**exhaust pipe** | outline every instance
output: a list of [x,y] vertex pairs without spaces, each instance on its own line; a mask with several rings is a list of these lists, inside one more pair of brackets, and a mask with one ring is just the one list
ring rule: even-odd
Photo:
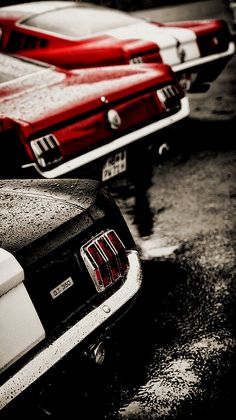
[[105,356],[105,346],[103,341],[102,340],[101,342],[94,344],[89,347],[88,351],[85,352],[86,356],[87,356],[91,359],[97,364],[100,365],[104,362]]
[[160,156],[164,156],[165,155],[169,152],[170,148],[166,142],[164,143],[159,146],[158,153]]

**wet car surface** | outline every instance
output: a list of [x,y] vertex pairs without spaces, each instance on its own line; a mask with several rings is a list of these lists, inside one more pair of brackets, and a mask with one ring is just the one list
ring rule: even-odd
[[153,18],[147,19],[85,2],[76,3],[59,1],[55,2],[44,2],[32,2],[4,8],[0,10],[0,26],[2,30],[1,50],[10,53],[16,53],[68,68],[75,68],[122,64],[159,63],[165,63],[171,65],[183,85],[188,89],[201,86],[202,83],[211,82],[216,79],[234,53],[235,47],[226,22],[221,19],[182,21],[167,23],[161,23]]
[[0,53],[0,137],[2,145],[0,167],[0,176],[10,178],[19,177],[40,177],[49,179],[67,176],[73,177],[73,170],[98,167],[98,179],[104,181],[126,170],[129,150],[142,142],[144,151],[149,145],[148,135],[155,132],[162,131],[186,118],[189,114],[188,101],[171,68],[166,65],[117,66],[74,70],[68,71],[41,63]]

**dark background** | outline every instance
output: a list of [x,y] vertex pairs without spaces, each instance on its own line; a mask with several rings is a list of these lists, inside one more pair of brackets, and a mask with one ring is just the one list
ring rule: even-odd
[[[191,0],[98,0],[90,1],[92,0],[87,0],[87,2],[90,2],[95,4],[99,4],[119,9],[128,11],[131,10],[135,10],[147,8],[152,7],[159,7],[163,6],[174,5],[184,3],[190,3],[193,1]],[[11,0],[5,1],[3,0],[0,2],[1,6],[6,6],[11,4],[15,4],[28,2],[30,1],[24,0],[25,1],[17,0]]]

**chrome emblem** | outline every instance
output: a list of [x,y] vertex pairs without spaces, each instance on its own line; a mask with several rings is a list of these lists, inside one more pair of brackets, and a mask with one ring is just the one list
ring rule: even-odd
[[115,130],[119,128],[121,124],[121,119],[117,111],[113,109],[112,109],[108,111],[107,116],[108,121],[110,124],[111,129],[113,129]]

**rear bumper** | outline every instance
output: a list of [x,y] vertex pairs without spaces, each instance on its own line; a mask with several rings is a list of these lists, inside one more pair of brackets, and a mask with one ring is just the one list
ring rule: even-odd
[[125,283],[111,296],[99,306],[89,313],[53,342],[38,353],[18,371],[14,374],[4,383],[0,386],[0,410],[6,406],[32,384],[77,346],[104,324],[108,322],[119,310],[135,296],[140,288],[142,275],[140,262],[137,251],[131,251],[128,256],[130,266]]
[[199,68],[199,69],[204,65],[210,63],[216,63],[219,61],[225,60],[225,64],[227,62],[234,53],[235,51],[235,45],[233,41],[229,43],[229,45],[228,50],[224,52],[210,55],[205,57],[201,57],[191,61],[182,63],[174,66],[172,67],[175,72],[178,73],[182,73],[191,69],[195,69]]
[[60,177],[86,165],[113,152],[123,148],[133,143],[142,138],[171,125],[187,117],[190,112],[188,99],[185,97],[181,99],[181,108],[178,112],[174,114],[131,132],[113,141],[108,144],[101,146],[82,155],[72,159],[50,170],[42,171],[39,166],[35,163],[30,164],[23,167],[23,169],[34,168],[38,173],[41,177],[49,179],[54,178]]

